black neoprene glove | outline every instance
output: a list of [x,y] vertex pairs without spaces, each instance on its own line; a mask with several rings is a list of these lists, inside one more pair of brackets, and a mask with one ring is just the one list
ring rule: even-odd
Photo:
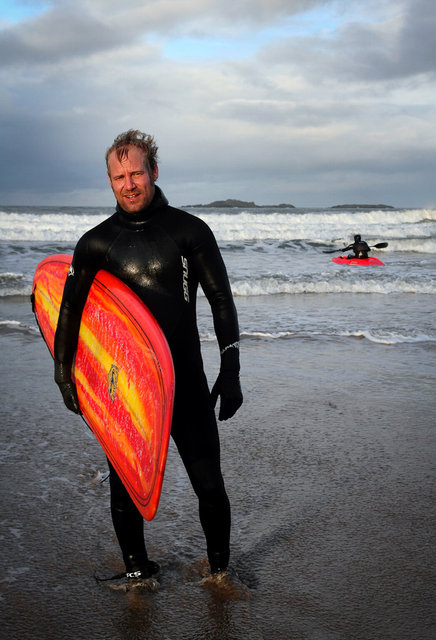
[[226,420],[232,417],[240,407],[242,405],[243,399],[239,378],[239,374],[235,372],[225,371],[219,373],[218,377],[211,391],[211,398],[212,406],[215,407],[219,395],[220,397],[219,421]]
[[77,414],[81,413],[78,400],[76,386],[71,377],[71,365],[68,365],[55,360],[54,371],[54,378],[60,389],[66,407],[71,411]]

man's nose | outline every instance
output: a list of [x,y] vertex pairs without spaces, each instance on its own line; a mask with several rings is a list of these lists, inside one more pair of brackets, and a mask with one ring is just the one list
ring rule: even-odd
[[130,176],[126,176],[125,187],[126,189],[131,190],[135,188],[136,186],[134,181],[132,177]]

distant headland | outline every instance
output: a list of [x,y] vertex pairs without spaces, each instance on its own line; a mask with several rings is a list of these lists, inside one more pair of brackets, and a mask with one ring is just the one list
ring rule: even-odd
[[185,207],[206,208],[269,208],[273,207],[282,208],[295,208],[295,206],[291,204],[287,204],[283,203],[278,205],[258,205],[253,202],[248,202],[240,200],[234,199],[228,199],[224,200],[219,200],[206,204],[185,205]]
[[[184,205],[185,208],[238,208],[251,209],[274,208],[297,208],[293,204],[285,203],[270,205],[258,205],[253,201],[244,201],[236,199],[228,199],[224,200],[217,200],[207,204]],[[332,209],[394,209],[394,207],[390,205],[380,204],[341,204],[329,207]]]

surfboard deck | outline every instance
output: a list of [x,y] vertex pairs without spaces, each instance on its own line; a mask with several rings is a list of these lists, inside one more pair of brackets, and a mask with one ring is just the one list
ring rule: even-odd
[[336,256],[332,258],[333,262],[337,264],[357,266],[385,265],[382,261],[377,258],[373,257],[369,257],[365,259],[355,258],[348,258],[345,256]]
[[[144,518],[152,520],[157,510],[162,486],[170,434],[175,383],[172,357],[165,337],[152,314],[131,289],[117,278],[105,271],[98,271],[91,288],[82,315],[78,344],[73,366],[73,374],[83,418],[94,433]],[[52,356],[54,352],[54,339],[65,282],[72,259],[70,255],[59,254],[45,258],[36,268],[33,283],[32,304],[39,328]]]

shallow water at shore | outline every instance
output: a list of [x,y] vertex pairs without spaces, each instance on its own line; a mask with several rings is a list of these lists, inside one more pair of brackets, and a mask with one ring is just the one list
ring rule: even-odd
[[[2,525],[2,633],[5,638],[59,639],[236,640],[342,639],[429,640],[435,637],[434,600],[434,456],[435,452],[434,349],[431,343],[379,344],[363,338],[339,336],[243,339],[242,346],[244,405],[232,421],[220,425],[224,474],[233,510],[231,577],[225,582],[205,581],[206,563],[203,538],[198,521],[196,502],[175,449],[171,444],[160,507],[154,522],[145,525],[150,557],[161,564],[160,589],[155,593],[144,591],[118,592],[94,581],[94,571],[108,574],[123,570],[109,515],[107,482],[99,482],[106,472],[105,458],[96,440],[78,417],[66,411],[53,381],[51,361],[43,341],[34,330],[30,307],[20,299],[3,301],[3,317],[19,318],[21,324],[3,326],[0,333],[2,397]],[[203,343],[206,368],[212,381],[217,369],[216,343]]]

